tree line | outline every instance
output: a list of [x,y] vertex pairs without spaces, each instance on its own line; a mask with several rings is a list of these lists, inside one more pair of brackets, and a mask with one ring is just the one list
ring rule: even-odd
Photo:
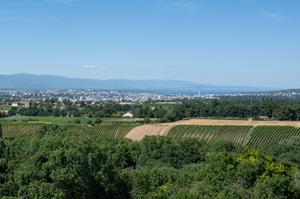
[[186,118],[208,117],[221,118],[242,118],[246,119],[248,118],[259,119],[260,115],[271,119],[279,120],[283,120],[300,121],[300,102],[282,101],[275,101],[271,99],[264,99],[262,100],[255,101],[247,100],[242,100],[238,101],[234,100],[206,100],[186,101],[173,107],[163,118],[164,120],[169,121],[174,121]]
[[212,100],[188,100],[183,102],[183,103],[171,105],[159,105],[150,103],[129,105],[122,105],[115,103],[102,103],[92,104],[85,102],[72,103],[69,100],[62,103],[50,101],[39,103],[33,103],[30,108],[14,108],[9,111],[8,115],[39,116],[53,116],[76,117],[122,117],[122,114],[128,112],[132,112],[136,118],[158,118],[165,122],[175,121],[185,118],[207,117],[224,118],[252,118],[257,119],[261,116],[264,116],[270,119],[298,121],[300,120],[300,103],[292,101],[277,101],[267,98],[268,99],[256,100],[234,100],[230,99]]
[[[209,144],[193,139],[174,140],[167,137],[146,137],[142,142],[134,142],[127,140],[92,138],[86,135],[78,133],[67,133],[62,127],[54,126],[46,126],[39,130],[35,136],[22,136],[11,138],[0,139],[0,198],[78,198],[167,199],[227,198],[252,198],[256,199],[267,198],[300,198],[299,162],[300,154],[300,140],[296,139],[276,145],[274,149],[267,152],[262,152],[252,148],[236,148],[233,144],[221,141]],[[284,155],[284,159],[275,159]],[[290,149],[283,152],[282,149]]]

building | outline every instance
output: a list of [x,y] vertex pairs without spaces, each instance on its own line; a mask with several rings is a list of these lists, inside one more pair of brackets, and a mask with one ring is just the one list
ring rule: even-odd
[[261,120],[269,120],[269,117],[267,116],[259,116],[258,118]]
[[18,107],[19,106],[17,102],[13,102],[11,106],[14,107]]
[[132,113],[128,112],[124,114],[123,113],[123,118],[133,118],[134,115]]

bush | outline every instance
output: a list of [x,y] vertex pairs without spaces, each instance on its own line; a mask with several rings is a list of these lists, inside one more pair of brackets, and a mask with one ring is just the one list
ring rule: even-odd
[[79,119],[75,119],[74,122],[76,124],[80,124],[81,122],[81,120]]
[[93,121],[92,120],[88,120],[87,123],[89,125],[94,126],[95,125]]
[[103,121],[99,118],[98,118],[95,120],[95,124],[101,124]]
[[147,117],[144,119],[144,123],[148,124],[152,122],[150,118]]

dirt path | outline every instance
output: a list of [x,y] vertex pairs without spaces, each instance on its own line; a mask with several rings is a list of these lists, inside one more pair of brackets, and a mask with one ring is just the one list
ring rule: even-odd
[[300,122],[284,121],[263,121],[243,120],[227,120],[207,119],[192,119],[190,120],[183,120],[173,123],[170,124],[175,125],[228,125],[247,126],[291,126],[300,127]]
[[160,136],[167,135],[170,130],[174,127],[178,125],[213,125],[211,126],[218,125],[226,125],[247,126],[291,126],[300,127],[300,122],[282,121],[262,121],[240,120],[228,120],[206,119],[192,119],[190,120],[183,120],[172,123],[161,124],[149,125],[145,125],[136,127],[129,132],[126,136],[126,138],[137,141],[142,140],[145,136],[149,136],[160,135]]

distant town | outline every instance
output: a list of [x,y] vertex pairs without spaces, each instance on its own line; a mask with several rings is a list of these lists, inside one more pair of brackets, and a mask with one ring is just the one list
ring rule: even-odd
[[207,99],[219,99],[223,97],[278,97],[294,99],[300,99],[300,90],[287,90],[275,92],[267,92],[245,93],[216,94],[201,94],[200,92],[196,94],[189,94],[175,93],[169,94],[146,92],[123,91],[111,90],[82,89],[52,90],[34,90],[2,89],[0,92],[1,105],[4,105],[12,107],[17,107],[19,106],[27,108],[30,106],[30,102],[32,102],[52,100],[60,102],[66,101],[75,102],[112,102],[120,104],[133,104],[149,102],[162,103],[177,103],[184,100]]

